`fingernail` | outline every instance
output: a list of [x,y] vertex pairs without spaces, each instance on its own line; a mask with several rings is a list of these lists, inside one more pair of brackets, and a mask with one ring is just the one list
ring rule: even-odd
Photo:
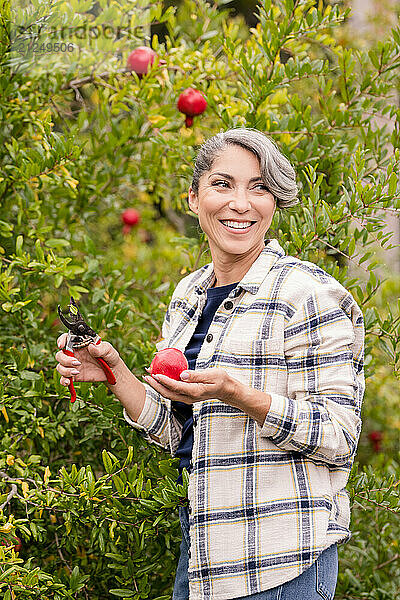
[[75,369],[72,369],[71,372],[71,374],[75,375],[79,374],[79,370]]
[[77,360],[73,360],[72,363],[72,365],[79,366],[77,365],[81,365],[81,362]]

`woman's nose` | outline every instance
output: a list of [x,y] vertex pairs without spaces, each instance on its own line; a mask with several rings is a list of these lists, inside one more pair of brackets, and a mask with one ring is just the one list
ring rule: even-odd
[[233,193],[233,195],[230,200],[229,203],[230,208],[234,208],[237,210],[246,210],[251,208],[250,200],[246,193],[247,192],[242,192],[238,191]]

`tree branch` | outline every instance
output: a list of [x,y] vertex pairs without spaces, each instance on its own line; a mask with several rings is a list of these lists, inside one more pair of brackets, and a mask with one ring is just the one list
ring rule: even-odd
[[14,484],[10,484],[11,486],[11,490],[8,495],[4,503],[0,505],[0,510],[3,510],[5,507],[18,492],[17,486]]

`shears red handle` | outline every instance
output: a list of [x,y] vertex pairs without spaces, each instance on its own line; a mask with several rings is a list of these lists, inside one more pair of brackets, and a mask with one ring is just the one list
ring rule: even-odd
[[[91,343],[98,345],[101,341],[100,337],[84,320],[73,297],[71,295],[68,316],[65,316],[62,311],[60,305],[58,305],[58,311],[61,322],[69,329],[65,346],[62,351],[68,356],[75,357],[74,350],[86,347]],[[102,368],[107,378],[107,382],[113,385],[116,383],[116,379],[109,365],[100,356],[95,358]],[[69,379],[69,390],[71,394],[71,402],[75,402],[76,398],[76,392],[73,383],[72,376]]]
[[[107,363],[100,357],[96,357],[97,362],[99,363],[103,370],[107,378],[107,382],[113,385],[116,383],[116,379],[111,369]],[[73,382],[72,378],[70,378],[69,389],[71,396],[71,403],[75,402],[76,398],[76,393]],[[63,351],[66,355],[70,356],[75,357],[74,352],[64,347]],[[101,343],[101,338],[99,337],[96,342],[91,342],[97,344]]]

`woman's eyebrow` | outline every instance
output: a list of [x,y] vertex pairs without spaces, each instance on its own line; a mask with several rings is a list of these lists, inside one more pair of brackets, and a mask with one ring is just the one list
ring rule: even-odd
[[[230,180],[234,180],[234,178],[232,175],[220,172],[213,172],[209,177],[209,178],[213,176],[214,175],[218,175],[223,176]],[[256,181],[260,180],[262,181],[264,180],[260,177],[254,177],[256,178],[251,178],[249,181],[250,183]]]

